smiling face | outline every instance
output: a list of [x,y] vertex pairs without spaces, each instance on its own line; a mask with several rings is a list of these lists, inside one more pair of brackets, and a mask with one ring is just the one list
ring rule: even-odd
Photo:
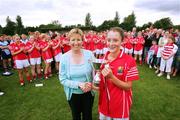
[[73,33],[70,38],[70,42],[69,43],[71,47],[71,50],[75,50],[76,51],[81,49],[82,47],[83,39],[82,41],[82,36],[79,34]]
[[15,42],[20,42],[20,37],[18,36],[15,37]]
[[122,38],[119,33],[120,32],[113,31],[109,31],[107,37],[107,45],[108,47],[110,52],[113,53],[119,52],[121,46]]

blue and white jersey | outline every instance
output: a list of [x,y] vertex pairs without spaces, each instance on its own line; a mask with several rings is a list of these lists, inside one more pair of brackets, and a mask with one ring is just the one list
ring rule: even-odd
[[[8,46],[10,44],[6,41],[0,41],[0,46]],[[10,54],[10,50],[7,48],[1,50],[6,53],[8,56]]]

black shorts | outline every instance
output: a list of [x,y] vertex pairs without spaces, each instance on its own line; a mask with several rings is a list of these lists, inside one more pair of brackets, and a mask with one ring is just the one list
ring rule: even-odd
[[6,59],[7,59],[11,58],[11,54],[7,55],[3,50],[1,53],[1,55],[3,60]]

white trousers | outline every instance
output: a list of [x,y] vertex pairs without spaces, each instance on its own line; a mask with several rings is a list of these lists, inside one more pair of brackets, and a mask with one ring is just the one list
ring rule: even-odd
[[166,60],[165,61],[162,57],[161,60],[160,67],[160,71],[171,72],[172,62],[173,64],[173,58],[175,57],[172,57],[170,58]]

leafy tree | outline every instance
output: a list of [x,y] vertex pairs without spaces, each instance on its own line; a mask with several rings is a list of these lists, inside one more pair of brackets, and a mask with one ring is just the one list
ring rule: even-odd
[[21,17],[18,15],[16,18],[16,22],[17,26],[16,29],[16,33],[19,34],[25,33],[24,28]]
[[119,21],[120,17],[119,19],[119,13],[116,11],[114,19],[115,23],[116,21],[118,25],[120,22]]
[[132,30],[132,28],[136,26],[136,17],[133,11],[131,14],[124,18],[124,21],[122,22],[120,26],[124,29],[128,31]]
[[91,17],[90,13],[87,13],[86,17],[85,18],[85,26],[87,27],[91,27],[92,25]]
[[173,24],[170,18],[168,16],[167,18],[163,18],[154,22],[153,26],[156,28],[162,28],[166,30],[174,26],[173,25]]
[[61,28],[62,26],[58,20],[53,20],[50,24],[54,25],[54,28],[56,25],[57,28]]
[[6,19],[6,23],[7,23],[3,30],[3,33],[9,35],[14,35],[16,30],[16,23],[12,21],[11,20],[9,17],[9,15]]
[[105,20],[98,28],[99,31],[109,29],[112,27],[116,27],[120,25],[116,22],[118,21],[110,20]]

